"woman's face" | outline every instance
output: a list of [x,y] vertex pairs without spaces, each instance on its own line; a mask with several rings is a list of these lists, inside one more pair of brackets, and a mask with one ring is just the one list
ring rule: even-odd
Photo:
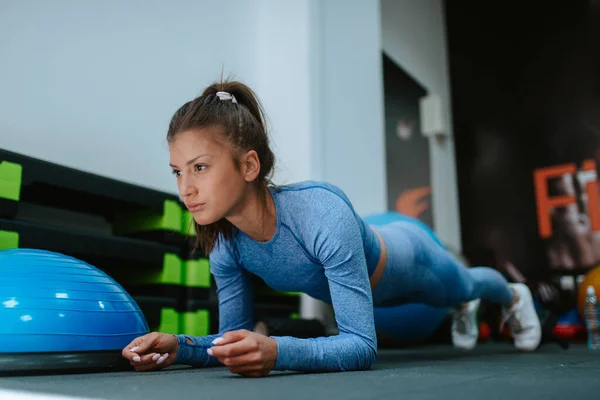
[[242,170],[236,163],[231,150],[225,140],[214,140],[220,133],[218,126],[208,128],[196,129],[179,133],[170,144],[170,164],[176,177],[179,191],[181,198],[199,225],[208,225],[228,216],[244,198],[248,185]]

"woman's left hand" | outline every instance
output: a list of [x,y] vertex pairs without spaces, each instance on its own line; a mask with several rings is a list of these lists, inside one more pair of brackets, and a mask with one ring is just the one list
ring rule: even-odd
[[270,371],[274,368],[277,358],[277,342],[272,338],[246,330],[238,330],[227,332],[213,341],[214,346],[207,350],[209,354],[215,357],[233,373],[248,377],[262,377],[268,375]]

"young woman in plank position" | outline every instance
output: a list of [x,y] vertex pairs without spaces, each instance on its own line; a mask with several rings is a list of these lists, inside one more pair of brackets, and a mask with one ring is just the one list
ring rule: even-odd
[[[199,337],[154,332],[136,339],[121,352],[138,371],[156,370],[174,364],[198,366],[227,366],[232,373],[248,376],[265,376],[272,370],[317,371],[367,370],[376,361],[377,347],[373,307],[414,302],[453,309],[452,338],[455,348],[471,350],[478,340],[477,311],[481,300],[503,306],[503,320],[510,327],[516,348],[525,351],[534,351],[541,341],[541,329],[530,291],[523,284],[509,284],[499,272],[489,267],[466,268],[448,253],[418,224],[402,221],[375,228],[365,224],[343,191],[329,183],[309,181],[280,186],[269,183],[275,160],[270,147],[262,109],[253,91],[239,81],[212,84],[197,98],[184,104],[173,116],[167,134],[171,164],[182,200],[194,217],[198,246],[209,255],[210,269],[217,286],[220,320],[219,334]],[[305,339],[261,335],[252,331],[254,324],[250,274],[256,274],[275,290],[302,292],[333,305],[339,335]]]

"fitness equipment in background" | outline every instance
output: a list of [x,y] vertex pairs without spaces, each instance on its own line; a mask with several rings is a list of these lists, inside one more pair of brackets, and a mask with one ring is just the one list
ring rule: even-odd
[[582,319],[585,319],[585,303],[587,291],[587,286],[594,286],[596,293],[600,293],[600,265],[587,272],[578,286],[577,299],[577,308]]
[[161,237],[160,242],[180,244],[183,238],[181,209],[177,196],[149,189],[67,167],[0,149],[0,218],[18,219],[23,204],[47,208],[61,209],[88,215],[100,216],[115,225],[113,229],[117,236],[124,236],[128,234],[134,236]]
[[[118,247],[121,241],[134,252],[139,249],[134,245],[148,245],[140,252],[148,252],[153,243],[168,247],[170,252],[188,260],[190,251],[186,240],[187,232],[182,225],[189,220],[177,196],[85,172],[0,149],[0,222],[12,221],[16,226],[23,224],[31,241],[36,240],[35,231],[54,228],[51,234],[56,237],[55,241],[64,241],[61,235],[70,233],[83,234],[95,234],[92,241],[102,238],[111,242],[102,243],[102,247]],[[21,238],[7,229],[1,229],[0,234],[0,248],[18,247]]]
[[204,336],[218,332],[218,312],[216,304],[213,302],[202,300],[191,300],[182,302],[180,299],[165,297],[152,296],[134,296],[135,300],[146,317],[150,331],[160,332],[170,334],[184,334],[192,336]]
[[149,332],[147,321],[134,299],[114,280],[106,274],[93,266],[75,258],[54,252],[34,249],[0,250],[0,322],[0,372],[76,369],[120,369],[129,368],[129,364],[121,355],[122,349],[134,339]]

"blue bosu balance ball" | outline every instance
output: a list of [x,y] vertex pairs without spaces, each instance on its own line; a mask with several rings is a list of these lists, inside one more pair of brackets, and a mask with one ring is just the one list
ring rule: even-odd
[[0,355],[39,353],[106,352],[120,353],[122,349],[134,339],[150,331],[145,317],[135,301],[119,284],[105,273],[90,264],[69,256],[49,251],[29,249],[0,250]]
[[[417,303],[411,303],[394,306],[384,307],[374,307],[374,314],[375,326],[378,334],[385,334],[401,342],[416,342],[424,340],[431,336],[442,324],[446,318],[449,312],[449,308],[439,308]],[[373,214],[364,218],[365,222],[375,227],[384,225],[395,222],[402,221],[413,223],[419,226],[427,232],[440,246],[445,247],[428,226],[422,222],[418,220],[396,212],[384,212],[386,213]]]

